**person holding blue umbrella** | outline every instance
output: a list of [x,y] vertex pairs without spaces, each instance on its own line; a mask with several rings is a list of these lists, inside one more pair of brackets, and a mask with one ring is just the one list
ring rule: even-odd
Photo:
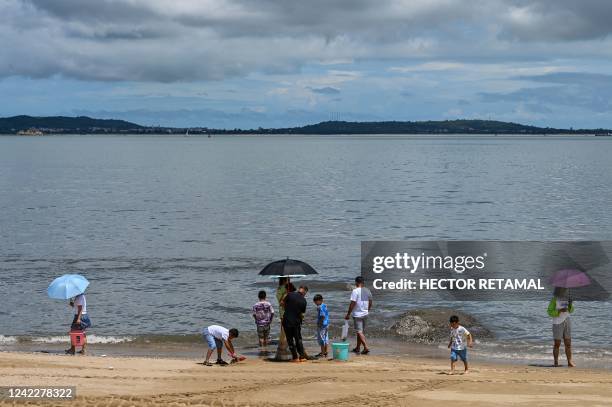
[[[85,291],[89,284],[88,280],[83,276],[75,274],[68,274],[57,278],[49,286],[47,292],[50,298],[66,300],[69,299],[69,306],[74,309],[74,315],[70,330],[79,330],[84,331],[92,325],[87,310],[87,304]],[[74,355],[76,351],[76,347],[72,344],[70,348],[65,353]],[[86,343],[83,343],[80,353],[85,355],[86,349]]]

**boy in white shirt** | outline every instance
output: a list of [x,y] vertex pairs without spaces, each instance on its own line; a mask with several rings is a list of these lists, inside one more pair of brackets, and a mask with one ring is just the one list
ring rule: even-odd
[[464,374],[468,374],[468,365],[467,356],[466,339],[467,341],[467,347],[473,347],[473,338],[469,331],[464,327],[459,324],[459,319],[456,315],[450,316],[450,340],[448,346],[451,351],[450,355],[451,363],[451,368],[450,375],[454,374],[455,368],[455,364],[458,358],[461,358],[464,364]]
[[233,361],[238,361],[239,359],[235,352],[232,342],[232,340],[238,337],[239,333],[237,329],[233,328],[228,330],[228,329],[218,325],[211,325],[203,330],[202,334],[207,343],[209,348],[206,357],[204,364],[206,366],[213,366],[209,361],[215,348],[217,352],[217,359],[216,364],[221,365],[226,365],[229,364],[222,359],[222,349],[224,345],[228,351]]

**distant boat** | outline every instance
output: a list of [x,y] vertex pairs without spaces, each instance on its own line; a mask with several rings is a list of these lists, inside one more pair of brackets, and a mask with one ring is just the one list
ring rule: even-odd
[[599,133],[596,133],[595,136],[602,137],[611,137],[612,135],[612,133],[610,132],[603,132]]
[[18,131],[17,134],[17,135],[26,136],[41,136],[45,134],[43,132],[39,130],[34,128],[30,128],[30,129]]

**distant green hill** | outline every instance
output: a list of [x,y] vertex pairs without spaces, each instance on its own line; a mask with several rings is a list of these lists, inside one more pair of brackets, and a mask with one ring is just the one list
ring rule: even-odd
[[562,129],[546,127],[547,128],[519,124],[515,123],[489,120],[446,120],[444,121],[398,121],[364,122],[329,121],[299,127],[266,129],[262,128],[247,130],[236,129],[232,130],[216,130],[208,129],[208,132],[224,134],[282,134],[329,135],[352,134],[537,134],[611,134],[612,131],[603,129]]
[[46,129],[59,130],[64,130],[68,132],[82,131],[83,132],[94,132],[104,130],[108,132],[117,131],[117,132],[135,130],[144,128],[142,126],[122,120],[104,119],[96,119],[84,116],[74,117],[57,116],[45,117],[37,117],[23,115],[11,117],[0,118],[0,133],[14,133],[18,131],[33,128],[44,130]]
[[612,131],[604,129],[569,129],[545,128],[514,123],[488,120],[405,121],[359,122],[333,121],[328,121],[300,127],[284,128],[232,129],[214,129],[205,127],[191,128],[151,127],[120,120],[90,118],[85,116],[75,117],[53,116],[49,117],[15,116],[0,119],[0,134],[13,134],[19,131],[32,128],[40,130],[45,134],[53,133],[57,134],[66,133],[79,134],[96,133],[177,134],[310,134],[328,135],[339,134],[590,134],[611,135]]
[[415,122],[407,121],[361,122],[329,121],[302,127],[276,130],[289,133],[300,134],[438,134],[442,133],[455,134],[522,134],[562,133],[569,131],[564,129],[543,128],[506,122],[485,120],[449,120],[445,121],[419,121]]

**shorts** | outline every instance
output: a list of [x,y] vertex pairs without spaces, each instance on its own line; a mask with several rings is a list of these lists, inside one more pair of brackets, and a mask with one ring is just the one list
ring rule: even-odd
[[91,321],[88,315],[89,314],[82,314],[81,316],[81,320],[80,324],[77,324],[76,322],[78,318],[78,315],[74,315],[73,322],[72,320],[71,330],[79,330],[84,331],[92,325]]
[[221,340],[216,338],[212,335],[209,333],[203,333],[203,337],[204,339],[207,343],[210,350],[214,350],[218,348],[221,349],[223,345],[222,341]]
[[270,324],[262,326],[258,325],[257,328],[258,339],[266,339],[269,337],[270,333]]
[[353,317],[355,331],[359,333],[363,333],[365,329],[367,317],[363,316],[365,317]]
[[324,346],[328,344],[329,340],[328,335],[328,327],[318,327],[317,330],[317,339],[320,346]]
[[459,357],[463,362],[467,362],[467,349],[455,350],[457,349],[451,349],[450,358],[453,362],[457,361]]
[[566,318],[561,324],[553,324],[552,328],[553,332],[553,336],[554,340],[558,340],[569,339],[571,338],[571,326],[570,319]]

